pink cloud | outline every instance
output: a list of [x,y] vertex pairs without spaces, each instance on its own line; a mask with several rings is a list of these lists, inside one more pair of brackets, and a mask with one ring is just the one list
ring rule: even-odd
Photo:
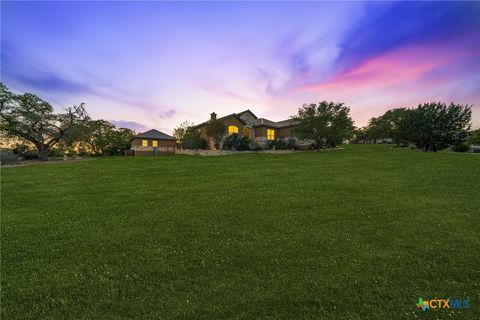
[[349,93],[362,91],[368,89],[382,89],[411,82],[416,80],[428,72],[447,63],[452,59],[451,55],[444,51],[434,57],[430,53],[433,48],[417,47],[413,47],[389,52],[365,61],[356,67],[352,69],[334,76],[328,81],[320,83],[300,86],[293,91],[298,92],[318,92],[336,90],[348,90]]

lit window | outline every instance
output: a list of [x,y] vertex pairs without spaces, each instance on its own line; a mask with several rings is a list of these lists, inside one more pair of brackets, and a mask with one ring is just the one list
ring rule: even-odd
[[275,138],[275,131],[272,129],[267,129],[267,139],[270,140],[274,140]]
[[142,146],[148,146],[148,140],[142,140]]
[[238,134],[239,130],[238,127],[234,126],[228,126],[228,134],[231,135],[235,133]]
[[152,146],[154,147],[158,147],[158,141],[157,140],[153,140],[152,142]]

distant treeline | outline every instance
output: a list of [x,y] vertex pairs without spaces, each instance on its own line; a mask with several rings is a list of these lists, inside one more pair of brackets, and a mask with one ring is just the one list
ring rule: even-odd
[[357,143],[374,143],[388,139],[399,146],[403,146],[412,145],[425,152],[432,151],[438,151],[450,147],[455,151],[468,151],[471,145],[480,145],[480,129],[471,131],[471,106],[461,105],[452,103],[448,105],[439,102],[423,103],[415,108],[398,108],[389,110],[380,117],[371,118],[367,126],[355,130],[355,138],[352,140]]

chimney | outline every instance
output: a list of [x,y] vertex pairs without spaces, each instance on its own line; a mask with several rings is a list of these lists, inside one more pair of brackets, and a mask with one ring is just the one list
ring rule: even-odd
[[211,121],[215,121],[217,118],[217,114],[214,112],[212,112],[211,115]]

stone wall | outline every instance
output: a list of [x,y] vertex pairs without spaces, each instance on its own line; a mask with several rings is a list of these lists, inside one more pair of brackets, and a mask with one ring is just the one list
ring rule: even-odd
[[273,150],[251,151],[243,151],[221,150],[183,150],[177,149],[176,154],[192,155],[209,156],[222,156],[235,154],[256,153],[279,154],[284,154],[293,153],[296,151],[290,150],[279,150],[273,151]]

